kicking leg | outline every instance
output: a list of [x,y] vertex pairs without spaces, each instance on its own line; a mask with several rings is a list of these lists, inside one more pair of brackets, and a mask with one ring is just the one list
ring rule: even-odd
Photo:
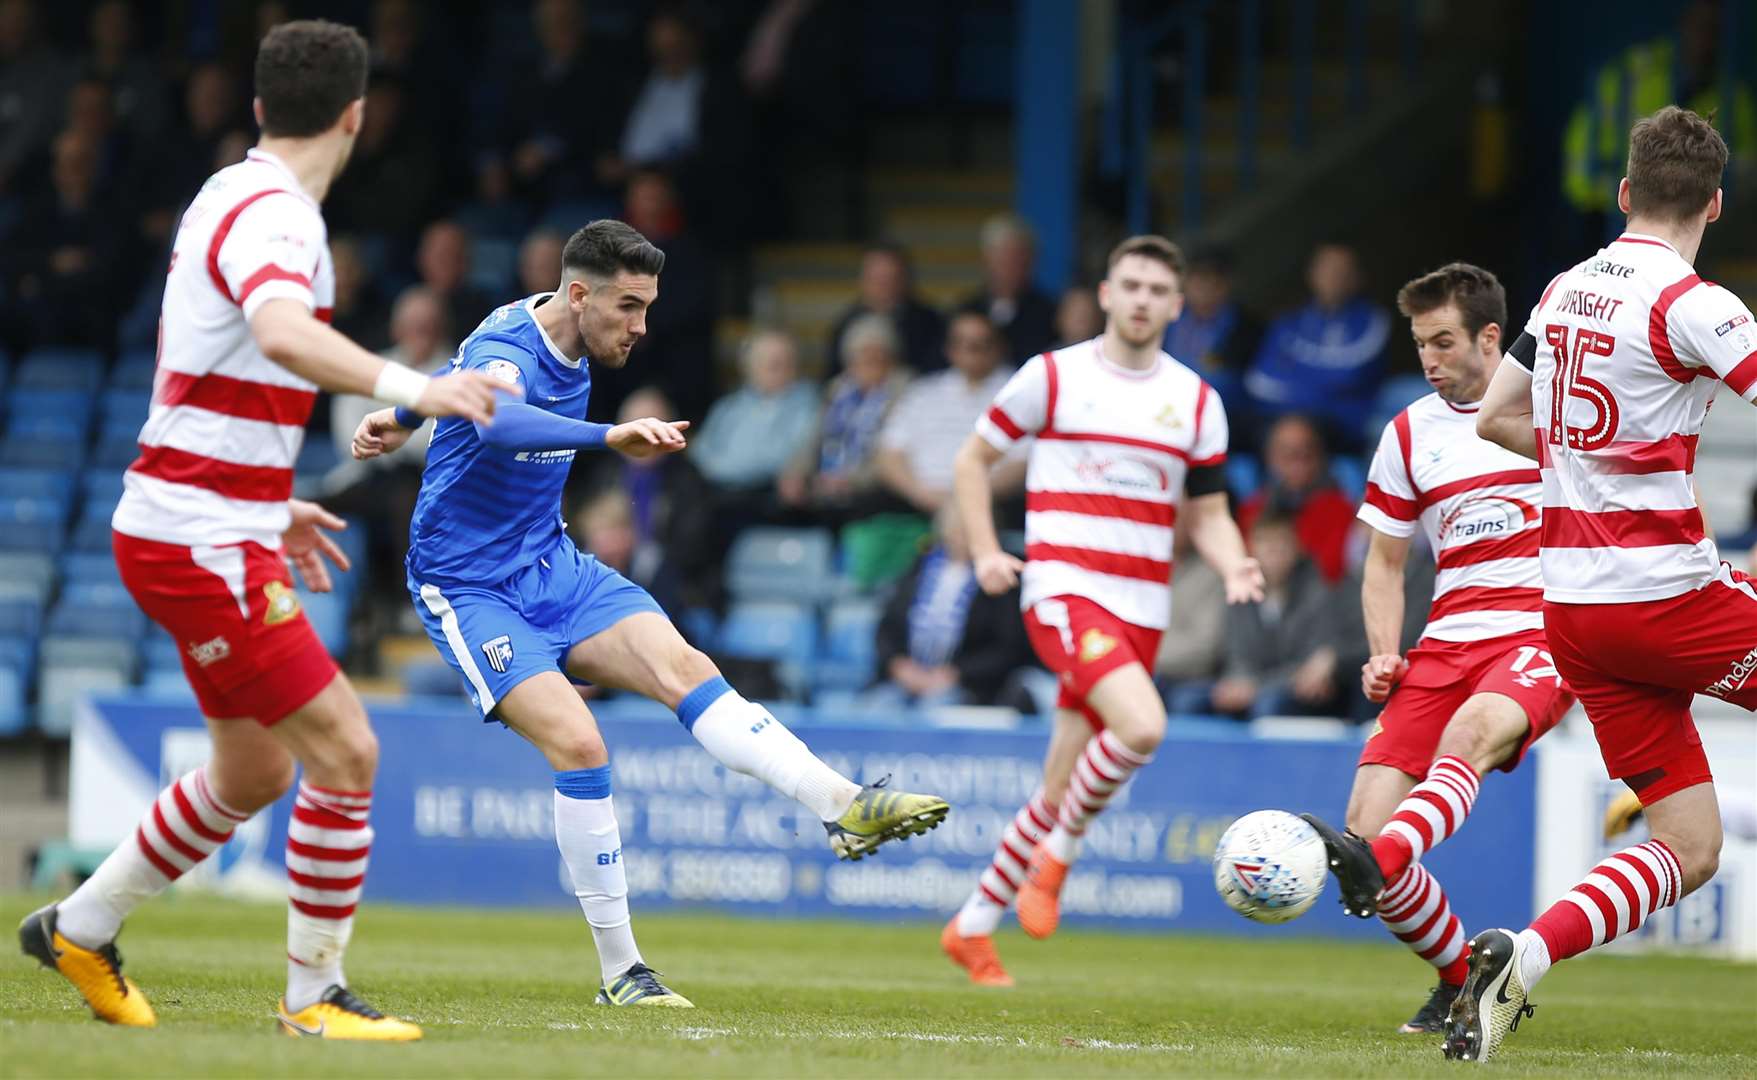
[[600,1004],[691,1007],[691,1002],[662,985],[656,972],[644,964],[632,930],[620,836],[613,806],[609,754],[592,714],[560,672],[543,672],[521,682],[503,695],[493,715],[541,751],[554,771],[554,819],[557,843],[591,932],[601,967]]
[[1056,826],[1033,854],[1025,883],[1018,896],[1017,907],[1021,927],[1032,937],[1043,938],[1053,933],[1059,923],[1059,892],[1087,826],[1141,766],[1147,764],[1163,739],[1167,721],[1163,702],[1144,666],[1133,661],[1111,671],[1093,685],[1085,700],[1102,721],[1105,729],[1089,738],[1074,766],[1058,811]]
[[633,691],[668,705],[702,746],[724,766],[753,777],[806,806],[824,822],[838,856],[857,860],[888,840],[904,838],[935,828],[949,809],[939,798],[886,790],[877,784],[863,788],[829,767],[767,710],[736,693],[706,656],[686,643],[663,615],[641,611],[574,645],[567,657],[568,672],[594,683]]
[[970,973],[971,981],[985,985],[1012,985],[993,947],[992,935],[1017,892],[1034,851],[1054,826],[1057,810],[1076,762],[1090,737],[1090,727],[1081,713],[1060,709],[1056,714],[1050,744],[1045,758],[1043,787],[1022,807],[1002,835],[990,863],[964,905],[942,931],[941,946],[948,956]]
[[236,826],[286,792],[293,778],[293,759],[265,729],[250,720],[208,720],[214,750],[211,759],[162,791],[131,837],[125,840],[71,896],[29,917],[20,932],[27,951],[63,973],[79,988],[99,1019],[127,1026],[154,1026],[153,1009],[132,981],[123,977],[113,943],[127,915],[142,902],[159,893],[225,843]]

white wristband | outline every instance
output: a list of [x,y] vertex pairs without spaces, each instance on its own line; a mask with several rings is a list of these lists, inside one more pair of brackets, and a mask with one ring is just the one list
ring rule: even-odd
[[414,408],[429,384],[431,378],[394,361],[386,361],[376,381],[372,395],[375,399],[406,408]]

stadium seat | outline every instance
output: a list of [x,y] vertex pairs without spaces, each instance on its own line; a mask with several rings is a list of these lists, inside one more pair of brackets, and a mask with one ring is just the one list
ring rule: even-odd
[[84,552],[70,552],[61,557],[59,564],[62,578],[68,585],[97,583],[120,585],[120,572],[114,557],[111,553]]
[[66,667],[114,668],[124,671],[131,681],[139,663],[138,635],[127,637],[68,637],[50,634],[40,639],[38,650],[39,667],[55,666]]
[[97,391],[103,380],[105,363],[103,355],[96,350],[75,348],[43,348],[28,353],[21,360],[13,384],[16,389]]
[[140,685],[140,690],[145,694],[157,697],[193,700],[194,694],[181,667],[148,670]]
[[86,579],[69,579],[64,583],[59,604],[97,609],[108,609],[134,611],[137,605],[117,574],[112,574],[108,578]]
[[812,681],[814,695],[827,690],[858,690],[872,683],[876,669],[875,636],[883,610],[878,603],[868,600],[850,600],[837,603],[826,613],[822,649],[813,668]]
[[42,625],[43,605],[28,598],[14,597],[0,600],[0,637],[17,638],[34,638]]
[[48,555],[24,552],[0,552],[0,580],[35,580],[53,582],[55,574],[55,559]]
[[51,637],[72,638],[137,640],[145,630],[146,618],[119,583],[114,585],[91,585],[69,586],[64,589],[62,598],[48,614],[45,633]]
[[39,698],[37,708],[37,725],[44,735],[61,739],[70,734],[76,702],[92,694],[124,689],[133,682],[130,670],[124,667],[111,665],[66,665],[46,663],[39,673]]
[[[50,536],[52,541],[58,541],[64,530],[68,512],[67,500],[55,497],[27,495],[0,498],[0,532],[36,533]],[[0,544],[7,549],[32,548],[28,545]]]
[[86,504],[79,522],[69,537],[69,544],[74,551],[97,553],[109,553],[112,549],[112,532],[110,521],[115,508],[114,504],[94,503]]
[[20,601],[35,604],[40,608],[47,605],[48,599],[53,590],[52,585],[52,574],[49,578],[30,580],[0,578],[0,601]]
[[22,417],[35,416],[76,416],[87,422],[96,409],[96,401],[93,395],[83,390],[21,388],[14,388],[6,399],[5,408],[11,423]]
[[151,390],[113,387],[103,393],[99,410],[100,421],[99,430],[101,435],[120,434],[137,435],[149,414],[151,402]]
[[156,359],[153,352],[145,350],[123,352],[110,375],[108,384],[111,388],[121,390],[143,390],[150,391],[153,385],[156,368]]
[[816,632],[815,621],[809,609],[801,604],[780,602],[741,602],[733,605],[722,626],[717,650],[733,658],[803,662],[809,660],[814,650]]
[[62,516],[71,504],[75,488],[75,474],[61,470],[43,469],[0,468],[0,500],[16,498],[34,498],[51,500],[63,504]]
[[28,680],[22,672],[9,666],[0,665],[0,737],[19,734],[29,725],[30,715],[26,705],[26,690]]
[[727,561],[727,584],[733,596],[740,600],[786,599],[791,600],[813,600],[823,595],[831,586],[834,543],[828,530],[761,527],[744,530],[733,545]]
[[0,467],[9,467],[71,471],[79,469],[84,452],[83,442],[55,437],[45,438],[22,433],[17,437],[8,436],[0,445]]
[[178,642],[167,633],[155,627],[148,635],[143,646],[143,662],[146,669],[150,672],[165,670],[182,671],[182,652]]
[[65,528],[56,522],[41,522],[26,524],[0,522],[0,552],[11,554],[30,554],[48,557],[60,551]]
[[348,643],[348,607],[346,598],[334,592],[318,594],[300,588],[299,598],[307,619],[313,630],[333,657],[340,658],[345,654]]
[[80,502],[102,502],[113,505],[120,500],[125,488],[124,470],[92,467],[85,470],[79,474],[78,485]]
[[109,432],[101,433],[90,462],[93,468],[118,472],[125,470],[136,460],[140,452],[138,433]]

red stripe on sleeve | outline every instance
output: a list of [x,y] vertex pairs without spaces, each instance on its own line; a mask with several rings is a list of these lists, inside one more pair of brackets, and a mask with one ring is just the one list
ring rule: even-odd
[[1413,476],[1412,463],[1412,443],[1411,426],[1408,411],[1406,408],[1394,417],[1393,424],[1398,441],[1402,460],[1410,490],[1420,497],[1421,491]]
[[307,290],[311,288],[310,279],[305,275],[279,267],[273,264],[268,264],[259,269],[244,280],[240,287],[237,301],[241,306],[255,290],[262,285],[272,281],[289,281],[299,285]]
[[1396,520],[1405,521],[1415,521],[1419,516],[1419,507],[1415,501],[1401,498],[1384,492],[1377,484],[1369,481],[1365,487],[1364,501]]
[[202,488],[231,499],[260,502],[281,502],[291,497],[294,477],[293,469],[240,465],[165,446],[142,446],[141,455],[129,470],[168,482]]
[[277,194],[293,194],[282,189],[266,189],[254,193],[244,199],[225,214],[220,221],[210,241],[207,259],[207,266],[212,280],[222,295],[236,303],[241,303],[241,299],[233,295],[219,266],[220,253],[227,236],[244,210],[266,196]]
[[1023,437],[1025,433],[1022,428],[1009,417],[999,406],[995,405],[988,410],[987,416],[990,421],[1011,439],[1017,440]]
[[161,368],[156,403],[167,406],[189,406],[238,418],[303,428],[307,422],[316,399],[315,392],[211,374],[198,376]]
[[1753,351],[1745,357],[1725,376],[1724,381],[1735,393],[1742,397],[1746,395],[1754,383],[1757,383],[1757,351]]
[[1632,548],[1675,545],[1694,545],[1706,538],[1701,511],[1696,508],[1677,510],[1617,510],[1591,513],[1564,508],[1546,507],[1543,513],[1542,547],[1547,548]]
[[1687,367],[1678,361],[1670,341],[1667,320],[1669,309],[1677,299],[1702,282],[1699,276],[1693,273],[1663,289],[1650,311],[1649,324],[1649,338],[1650,350],[1665,373],[1675,381],[1687,384],[1692,381],[1701,373]]
[[1054,430],[1054,420],[1058,394],[1058,374],[1053,352],[1046,351],[1042,355],[1046,369],[1046,404],[1044,420],[1042,427],[1043,433]]

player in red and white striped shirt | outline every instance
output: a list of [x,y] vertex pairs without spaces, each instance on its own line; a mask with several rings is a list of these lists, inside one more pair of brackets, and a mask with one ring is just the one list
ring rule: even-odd
[[[1309,814],[1327,844],[1346,910],[1362,917],[1377,913],[1391,932],[1437,969],[1441,978],[1427,1001],[1401,1032],[1438,1032],[1466,975],[1469,961],[1464,930],[1437,881],[1420,863],[1423,854],[1462,827],[1487,770],[1515,768],[1531,744],[1556,724],[1572,703],[1550,658],[1542,629],[1539,559],[1541,483],[1532,462],[1476,436],[1477,409],[1497,365],[1507,312],[1505,292],[1493,273],[1457,262],[1407,283],[1398,295],[1399,308],[1408,318],[1424,372],[1436,391],[1409,406],[1387,426],[1372,462],[1360,518],[1371,532],[1361,594],[1371,657],[1363,669],[1363,689],[1369,699],[1386,703],[1360,758],[1343,835]],[[1437,556],[1435,594],[1422,636],[1406,658],[1401,654],[1404,567],[1418,527]]]
[[350,27],[310,21],[282,24],[264,38],[257,59],[255,109],[264,136],[245,161],[214,174],[183,214],[166,282],[153,404],[112,525],[121,578],[144,610],[176,638],[213,741],[212,760],[165,789],[137,830],[73,895],[28,917],[20,931],[26,952],[69,977],[101,1019],[129,1026],[154,1026],[156,1018],[140,989],[122,976],[113,941],[128,913],[226,843],[235,827],[290,788],[296,761],[304,770],[288,833],[289,977],[279,1016],[283,1032],[332,1038],[405,1040],[420,1037],[419,1027],[378,1013],[348,991],[341,963],[360,896],[372,833],[367,821],[377,749],[363,706],[303,617],[287,564],[291,560],[314,591],[330,588],[324,557],[346,568],[346,560],[323,532],[343,524],[317,506],[291,499],[294,465],[317,389],[368,395],[422,412],[488,421],[493,412],[492,382],[477,374],[435,380],[373,356],[327,326],[335,282],[319,204],[344,166],[362,122],[368,57],[365,41]]
[[[1022,580],[1021,606],[1034,650],[1062,680],[1055,727],[1045,765],[1044,785],[1007,828],[977,888],[941,935],[942,948],[980,984],[1010,985],[992,945],[992,933],[1016,893],[1021,924],[1033,937],[1049,936],[1059,920],[1059,891],[1087,824],[1152,754],[1163,738],[1167,717],[1149,671],[1170,618],[1173,529],[1181,510],[1197,549],[1223,577],[1229,603],[1262,599],[1262,576],[1228,511],[1223,470],[1228,424],[1219,398],[1198,375],[1160,350],[1164,328],[1181,308],[1182,254],[1164,238],[1138,235],[1115,248],[1098,295],[1108,318],[1103,336],[1031,359],[1009,380],[958,455],[953,484],[982,588],[998,596]],[[1033,435],[1027,474],[1025,562],[1001,551],[993,522],[989,472],[1008,449]]]
[[1455,1004],[1446,1039],[1447,1057],[1486,1061],[1524,1010],[1530,989],[1552,964],[1636,930],[1649,915],[1705,884],[1717,870],[1722,828],[1710,769],[1689,710],[1694,694],[1705,693],[1757,710],[1757,586],[1721,560],[1697,506],[1691,481],[1696,443],[1718,382],[1747,402],[1757,400],[1757,330],[1750,311],[1733,293],[1700,279],[1692,267],[1708,224],[1720,217],[1727,146],[1708,121],[1675,105],[1635,124],[1617,203],[1629,217],[1624,235],[1552,281],[1492,384],[1477,426],[1484,436],[1537,461],[1542,471],[1544,620],[1555,662],[1591,718],[1607,770],[1640,797],[1653,839],[1613,854],[1524,931],[1487,930],[1473,939],[1470,978]]

